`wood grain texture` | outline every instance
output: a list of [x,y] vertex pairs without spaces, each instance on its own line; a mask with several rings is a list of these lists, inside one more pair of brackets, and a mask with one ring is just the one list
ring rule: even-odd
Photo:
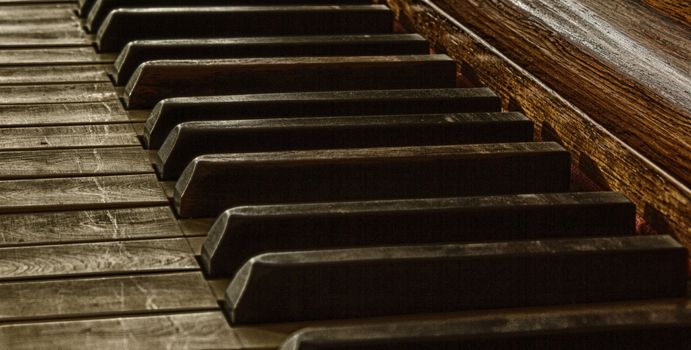
[[645,0],[645,3],[663,13],[667,15],[685,22],[688,24],[691,24],[691,5],[688,1],[678,0]]
[[86,147],[131,146],[139,145],[136,135],[130,124],[104,124],[106,125],[66,126],[42,127],[12,128],[0,128],[0,150],[54,149]]
[[110,81],[105,71],[106,65],[70,65],[68,66],[35,66],[13,67],[0,67],[0,85],[40,84],[51,83],[69,83],[92,82],[108,82]]
[[110,83],[83,83],[79,84],[32,85],[8,86],[0,86],[0,105],[9,104],[31,104],[54,103],[99,102],[115,102],[117,99],[117,95],[113,87]]
[[85,241],[108,241],[149,238],[182,236],[182,232],[176,223],[170,207],[154,207],[117,209],[19,214],[10,214],[0,215],[0,246],[70,243]]
[[109,54],[97,54],[92,47],[72,47],[68,48],[44,48],[6,49],[0,50],[0,66],[49,65],[70,64],[81,63],[111,63],[115,60],[115,55]]
[[97,209],[168,204],[167,200],[154,175],[127,175],[92,177],[23,180],[10,180],[0,181],[0,213],[25,212],[48,210]]
[[153,169],[148,160],[146,152],[139,147],[117,147],[115,148],[90,148],[58,150],[16,151],[0,152],[0,180],[17,179],[63,177],[93,175],[119,175],[153,173]]
[[[44,322],[9,324],[0,324],[0,347],[7,349],[26,350],[53,349],[114,350],[189,349],[245,349],[244,343],[229,326],[220,311],[181,313],[145,316]],[[278,341],[268,342],[275,348],[286,335],[282,334]]]
[[0,281],[9,280],[64,277],[73,276],[128,274],[142,272],[158,272],[192,270],[198,270],[199,267],[187,242],[184,238],[165,239],[71,244],[0,248]]
[[42,281],[27,281],[4,283],[0,284],[0,295],[3,295],[3,302],[0,306],[0,322],[39,319],[104,316],[113,316],[125,314],[140,314],[179,311],[196,311],[217,309],[218,305],[201,272],[185,272],[181,273],[144,275],[116,277],[86,278]]
[[[432,0],[438,5],[481,36],[519,65],[529,71],[608,130],[688,186],[691,182],[691,73],[691,28],[669,20],[646,7],[641,1],[553,0],[526,1],[522,0],[500,0],[477,2],[466,0]],[[520,108],[529,108],[525,102],[515,104]]]
[[130,120],[127,113],[118,101],[114,101],[89,103],[66,103],[44,104],[22,105],[0,105],[0,127],[33,126],[70,125],[78,124],[83,125],[126,122]]
[[358,56],[253,58],[202,60],[166,60],[146,62],[138,67],[125,87],[123,99],[129,108],[151,108],[159,101],[166,98],[189,96],[205,96],[281,92],[392,89],[453,88],[455,84],[456,69],[453,61],[444,55],[401,55],[397,56]]
[[436,47],[441,48],[454,59],[464,63],[466,74],[473,71],[479,81],[497,91],[510,106],[519,106],[524,114],[535,121],[539,137],[543,139],[557,139],[572,153],[573,165],[604,188],[622,192],[637,205],[638,213],[659,231],[672,234],[691,248],[691,224],[688,219],[691,215],[691,190],[686,186],[588,116],[540,81],[536,76],[521,68],[473,32],[437,7],[424,0],[406,1],[388,0],[399,19],[425,36]]

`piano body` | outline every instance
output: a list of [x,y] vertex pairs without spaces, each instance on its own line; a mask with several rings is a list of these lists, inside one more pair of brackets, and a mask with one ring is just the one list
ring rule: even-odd
[[0,349],[582,349],[680,349],[691,343],[691,307],[688,301],[691,153],[690,6],[673,0],[601,1],[589,0],[387,0],[237,0],[0,0]]

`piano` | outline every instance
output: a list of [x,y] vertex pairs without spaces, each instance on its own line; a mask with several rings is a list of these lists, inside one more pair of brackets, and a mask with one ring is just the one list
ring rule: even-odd
[[668,349],[680,349],[691,343],[691,305],[689,299],[691,94],[689,68],[690,8],[674,1],[514,0],[477,1],[443,0],[0,0],[0,349]]

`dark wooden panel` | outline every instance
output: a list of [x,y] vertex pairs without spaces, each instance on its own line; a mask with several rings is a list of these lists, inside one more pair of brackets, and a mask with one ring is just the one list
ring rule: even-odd
[[601,236],[622,236],[634,233],[635,207],[619,194],[610,192],[590,193],[542,194],[381,201],[252,206],[246,206],[230,209],[221,214],[212,227],[204,244],[200,260],[209,276],[231,277],[245,261],[254,256],[266,252],[320,249],[342,247],[499,241],[550,238]]
[[251,153],[205,155],[198,157],[188,165],[175,186],[175,208],[182,217],[214,216],[229,208],[240,205],[315,202],[347,200],[458,196],[518,193],[566,192],[569,185],[569,155],[557,143],[507,143],[501,144],[402,147]]
[[97,54],[92,47],[71,47],[69,48],[62,48],[6,49],[0,50],[0,66],[15,66],[38,65],[52,65],[82,63],[110,63],[114,61],[115,56],[111,54]]
[[177,97],[304,91],[393,89],[450,88],[455,87],[456,71],[455,63],[444,55],[405,55],[403,56],[363,56],[260,58],[208,60],[167,60],[146,62],[138,67],[125,87],[123,99],[128,108],[151,108],[159,101],[166,98]]
[[0,127],[30,126],[72,125],[75,124],[82,125],[127,122],[129,121],[128,115],[123,108],[120,102],[114,100],[107,102],[83,103],[63,103],[43,104],[21,105],[0,105]]
[[103,316],[113,316],[125,314],[144,314],[148,313],[196,311],[217,309],[218,305],[201,273],[197,272],[185,272],[187,273],[151,274],[131,276],[50,280],[44,281],[27,281],[4,283],[0,284],[0,292],[4,301],[0,306],[0,322],[41,319]]
[[[566,2],[556,0],[539,0],[529,5],[513,0],[496,1],[481,7],[475,2],[466,0],[435,0],[439,5],[470,28],[491,41],[503,53],[536,76],[615,135],[675,176],[687,186],[691,184],[691,144],[688,139],[691,128],[691,75],[691,33],[688,26],[659,15],[640,1],[614,1],[582,0]],[[543,107],[534,99],[520,102],[521,107],[530,109]],[[551,126],[559,129],[559,124]]]
[[577,313],[567,312],[560,314],[549,313],[545,315],[525,314],[514,317],[488,317],[478,320],[433,320],[344,327],[325,327],[302,330],[290,337],[279,349],[284,350],[318,350],[352,348],[371,350],[378,349],[430,349],[434,348],[501,349],[536,349],[540,348],[565,349],[607,349],[620,348],[645,350],[654,348],[674,350],[683,348],[691,339],[691,309],[688,304],[680,303],[678,308],[657,308],[608,312],[604,310]]
[[174,216],[169,207],[147,207],[143,208],[134,208],[99,210],[52,212],[44,213],[10,214],[0,215],[0,246],[43,244],[71,243],[83,241],[108,241],[149,238],[182,236],[182,232],[176,223]]
[[0,150],[41,149],[76,148],[81,147],[131,146],[140,144],[130,124],[97,124],[99,125],[40,127],[14,128],[0,128]]
[[140,272],[159,272],[189,270],[195,270],[199,268],[193,254],[184,238],[112,242],[68,244],[40,246],[16,247],[0,248],[0,280],[7,280],[47,278],[73,276],[96,275],[130,274]]
[[101,24],[109,12],[117,8],[165,7],[196,6],[253,5],[263,5],[308,4],[371,4],[372,0],[93,0],[93,5],[87,16],[85,27],[89,30],[94,32],[98,30]]
[[0,105],[17,104],[67,103],[88,102],[113,102],[117,100],[117,95],[113,87],[110,83],[82,83],[80,84],[31,85],[9,86],[0,86]]
[[[148,316],[92,319],[10,324],[0,324],[0,344],[12,349],[36,350],[41,349],[51,350],[61,348],[91,350],[95,349],[108,350],[147,350],[174,347],[182,345],[192,349],[240,349],[244,348],[234,331],[228,325],[221,312],[196,312],[192,313],[167,314]],[[278,345],[274,340],[274,347]]]
[[[638,213],[658,231],[673,234],[691,248],[691,223],[688,219],[691,215],[691,190],[685,185],[606,129],[542,82],[502,54],[453,18],[428,2],[414,1],[414,7],[407,1],[388,0],[401,22],[408,23],[434,44],[456,60],[466,63],[465,76],[477,76],[481,83],[495,89],[512,108],[519,108],[530,118],[536,121],[538,135],[547,140],[557,139],[572,153],[575,166],[602,188],[623,192],[637,205]],[[601,88],[584,88],[589,82],[570,89],[573,92],[603,93]],[[558,61],[562,63],[577,61],[570,58]],[[568,73],[572,77],[582,76],[581,73]],[[606,98],[609,106],[619,105]],[[510,15],[507,11],[499,11],[495,14]],[[689,129],[683,126],[675,130],[681,131]],[[538,43],[548,43],[542,40],[532,40]],[[526,37],[519,35],[514,35],[518,39]],[[505,24],[515,21],[510,18]],[[622,112],[620,116],[631,115]],[[558,83],[551,86],[563,86]],[[603,4],[615,2],[599,2]]]
[[94,175],[108,175],[152,173],[153,169],[148,161],[146,153],[139,147],[121,147],[117,148],[95,148],[55,150],[18,151],[0,152],[0,174],[1,180],[14,179],[43,178]]
[[180,124],[171,132],[156,155],[155,166],[161,179],[176,179],[191,160],[200,155],[212,153],[229,153],[318,149],[457,144],[473,144],[499,142],[519,142],[532,141],[532,123],[519,113],[480,113],[474,114],[410,115],[312,118],[243,120],[237,121],[188,122]]
[[110,81],[105,71],[106,65],[71,65],[67,66],[34,66],[12,67],[0,67],[0,85],[18,85],[22,84],[26,85],[33,84],[58,83],[105,82]]
[[110,13],[97,33],[96,44],[99,50],[103,52],[119,51],[129,41],[145,39],[184,38],[208,38],[219,37],[283,35],[387,33],[393,30],[391,14],[387,7],[382,5],[312,6],[247,6],[154,8],[146,9],[118,9]]
[[162,205],[168,202],[154,175],[150,175],[127,175],[92,177],[19,180],[12,180],[0,181],[0,213],[27,212],[46,210],[96,209],[120,207],[130,207],[150,205]]
[[142,40],[128,43],[120,53],[114,65],[113,80],[118,84],[126,84],[130,77],[138,66],[147,61],[166,59],[211,59],[253,57],[321,56],[391,55],[412,54],[424,54],[429,52],[428,44],[423,38],[416,34],[376,34],[372,35],[350,35],[263,37],[235,38],[151,40]]
[[159,148],[167,135],[176,125],[184,121],[205,120],[252,119],[274,117],[326,116],[429,113],[484,112],[499,112],[501,107],[501,102],[491,90],[483,88],[471,89],[418,89],[396,90],[345,91],[262,94],[165,99],[157,104],[146,121],[144,139],[149,148]]
[[443,245],[369,248],[273,253],[256,256],[245,264],[228,287],[225,298],[230,319],[235,324],[357,317],[521,306],[565,304],[660,298],[681,298],[686,296],[687,251],[670,236],[638,236],[631,237],[491,243],[467,245]]

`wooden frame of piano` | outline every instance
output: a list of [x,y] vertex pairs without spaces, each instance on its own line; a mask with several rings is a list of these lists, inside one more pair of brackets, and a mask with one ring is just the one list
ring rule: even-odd
[[556,140],[572,152],[573,168],[599,187],[625,193],[637,206],[638,215],[658,232],[672,234],[687,247],[691,247],[691,205],[691,190],[679,179],[615,135],[531,73],[517,64],[474,32],[459,22],[431,0],[387,0],[388,4],[394,12],[396,18],[403,26],[421,34],[438,50],[444,52],[458,62],[462,77],[489,87],[501,95],[505,109],[521,111],[536,122],[536,139]]

